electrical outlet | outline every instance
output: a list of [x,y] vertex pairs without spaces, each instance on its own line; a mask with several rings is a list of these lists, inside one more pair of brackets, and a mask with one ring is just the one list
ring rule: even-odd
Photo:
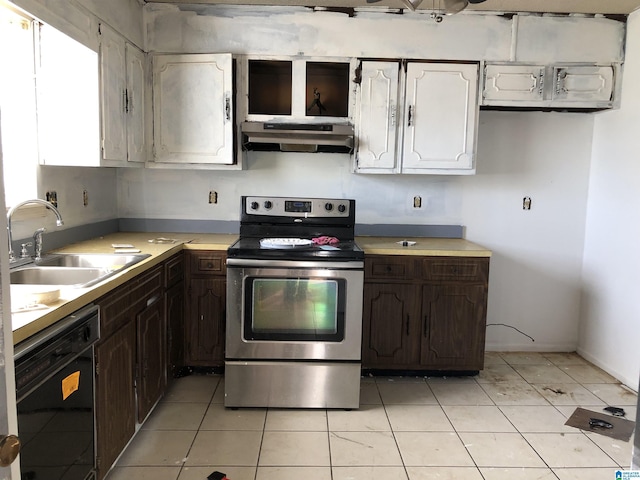
[[83,198],[83,206],[86,207],[88,206],[88,193],[86,189],[84,189],[82,194]]
[[416,208],[421,208],[422,206],[422,200],[420,196],[414,196],[413,201],[413,207]]
[[211,204],[217,204],[218,198],[218,193],[215,191],[210,191],[209,193],[208,202]]
[[49,202],[56,207],[58,206],[57,197],[57,192],[55,191],[47,191],[45,195],[45,199]]
[[532,201],[530,197],[524,197],[523,200],[522,206],[523,210],[529,210],[531,209]]

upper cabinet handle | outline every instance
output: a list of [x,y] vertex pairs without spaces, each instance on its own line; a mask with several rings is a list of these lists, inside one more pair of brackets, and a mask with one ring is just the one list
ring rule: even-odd
[[231,108],[230,99],[227,95],[227,97],[225,97],[225,116],[227,121],[230,121],[231,119]]
[[390,114],[391,126],[395,127],[396,125],[396,105],[392,103],[390,106]]
[[409,105],[408,111],[407,122],[407,126],[410,127],[412,126],[413,114],[414,114],[413,107],[412,105]]

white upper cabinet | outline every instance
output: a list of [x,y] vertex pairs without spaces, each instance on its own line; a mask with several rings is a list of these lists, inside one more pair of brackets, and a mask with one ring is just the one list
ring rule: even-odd
[[532,102],[539,102],[543,100],[544,96],[545,65],[486,65],[485,70],[485,82],[483,96],[485,103],[493,101]]
[[579,108],[591,109],[613,108],[615,100],[617,65],[532,65],[486,64],[484,74],[484,84],[482,104],[488,106],[563,108]]
[[102,165],[124,166],[146,161],[145,113],[146,62],[144,53],[124,40],[121,36],[103,23],[100,28],[101,90],[102,124]]
[[611,102],[614,85],[614,70],[612,66],[556,66],[554,69],[554,88],[552,94],[553,101],[576,102]]
[[157,166],[187,165],[204,167],[209,164],[217,165],[234,163],[233,133],[232,76],[232,54],[195,54],[193,55],[156,55],[153,59],[153,112],[154,161]]
[[478,64],[415,63],[408,63],[407,68],[404,120],[404,132],[401,173],[419,173],[423,171],[444,170],[449,174],[451,170],[470,171],[474,169],[475,134],[478,112]]
[[127,43],[125,47],[125,52],[127,79],[126,81],[127,89],[126,107],[127,121],[127,143],[128,161],[133,162],[144,162],[147,158],[147,138],[146,131],[148,123],[147,121],[146,108],[147,80],[146,55],[141,51],[132,45]]
[[395,169],[396,163],[398,128],[399,72],[399,62],[368,62],[362,62],[361,77],[361,87],[356,122],[358,145],[358,168],[362,170],[369,169]]
[[240,57],[239,89],[243,101],[239,106],[240,116],[246,121],[272,122],[324,123],[328,122],[347,123],[352,119],[352,109],[351,80],[354,74],[356,59],[329,57],[297,57],[259,56],[259,57]]
[[407,62],[406,70],[398,69],[398,62],[375,62],[363,61],[362,66],[357,118],[358,144],[356,155],[356,171],[363,173],[418,173],[441,174],[471,174],[475,172],[475,152],[478,109],[478,64],[461,63],[457,64],[426,62]]

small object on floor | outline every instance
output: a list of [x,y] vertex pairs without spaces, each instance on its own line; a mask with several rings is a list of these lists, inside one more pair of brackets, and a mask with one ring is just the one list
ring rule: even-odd
[[608,412],[614,416],[621,417],[625,417],[626,413],[624,409],[622,408],[612,406],[608,406],[602,409],[607,412]]
[[590,418],[589,421],[589,425],[594,428],[613,428],[613,425],[605,420],[597,418]]
[[229,480],[224,473],[218,471],[214,471],[206,478],[209,480]]
[[602,418],[603,414],[578,407],[565,423],[565,425],[581,429],[587,432],[597,433],[606,436],[619,440],[627,442],[630,440],[635,428],[635,422],[618,417],[612,416],[604,416],[606,420]]

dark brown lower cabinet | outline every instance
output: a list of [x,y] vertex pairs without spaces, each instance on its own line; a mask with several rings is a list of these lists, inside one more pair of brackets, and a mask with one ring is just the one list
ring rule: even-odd
[[182,282],[168,289],[165,295],[167,330],[167,379],[169,383],[180,374],[180,371],[185,364],[184,359],[185,352],[184,348],[185,336],[184,337],[185,299],[184,286]]
[[211,367],[218,367],[224,365],[224,358],[226,315],[226,251],[188,251],[186,257],[187,273],[186,277],[185,322],[185,361],[188,366]]
[[411,284],[387,284],[365,283],[364,290],[363,318],[367,320],[363,324],[363,366],[371,368],[387,368],[391,365],[410,367],[420,355],[420,338],[419,331],[420,327],[419,310],[419,287]]
[[195,366],[219,366],[224,364],[226,285],[226,280],[221,278],[191,278],[189,282],[187,297],[188,311],[186,322],[188,339],[187,344],[187,364]]
[[106,339],[101,341],[95,348],[96,368],[96,418],[97,458],[98,478],[102,479],[135,432],[136,421],[135,414],[135,376],[136,328],[135,321],[132,319],[116,332]]
[[[161,264],[139,275],[96,301],[101,308],[101,338],[95,347],[96,370],[96,429],[98,468],[98,480],[102,480],[143,421],[166,390],[168,366],[167,316],[172,311],[179,324],[184,298],[182,277],[173,281],[176,294],[172,296],[165,290],[167,271],[165,265]],[[165,305],[165,298],[172,298],[172,305],[169,309]]]
[[454,257],[390,256],[370,255],[365,258],[365,283],[364,287],[362,363],[364,369],[387,370],[457,371],[474,372],[481,370],[484,365],[484,355],[489,263],[489,258]]
[[163,394],[167,385],[166,364],[166,332],[164,296],[159,295],[150,300],[150,304],[141,312],[136,315],[137,335],[138,380],[137,385],[137,392],[138,422],[142,423],[153,407]]
[[420,354],[420,364],[438,369],[457,370],[478,370],[483,367],[486,323],[486,303],[487,297],[486,288],[481,285],[471,285],[465,286],[445,285],[441,286],[429,285],[423,287],[422,300],[422,334]]

